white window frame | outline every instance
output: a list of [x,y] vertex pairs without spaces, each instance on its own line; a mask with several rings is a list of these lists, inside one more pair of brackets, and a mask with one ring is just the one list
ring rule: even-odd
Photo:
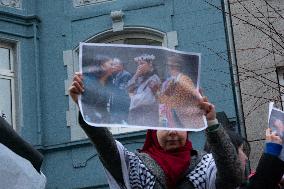
[[[15,44],[0,40],[0,48],[5,48],[10,50],[10,66],[11,66],[9,70],[7,69],[0,69],[0,79],[5,79],[10,80],[11,86],[11,108],[11,117],[12,123],[11,123],[14,129],[16,130],[16,107],[15,88],[16,90],[15,83],[16,73],[15,69],[16,65],[16,53]],[[1,112],[0,112],[1,114],[3,113]]]
[[[90,43],[110,43],[114,41],[116,42],[123,42],[124,39],[134,38],[139,39],[139,38],[144,39],[148,39],[157,41],[161,42],[162,46],[167,47],[173,49],[178,45],[177,35],[177,31],[171,31],[166,33],[156,30],[143,27],[124,27],[124,31],[114,32],[111,30],[106,31],[98,34],[86,40],[85,42]],[[78,120],[78,113],[79,111],[77,106],[69,96],[69,109],[66,113],[67,126],[70,127],[71,141],[81,140],[87,138],[86,134],[83,131],[79,125]],[[67,73],[68,77],[65,81],[65,95],[68,95],[68,89],[72,82],[73,77],[75,72],[79,70],[78,67],[78,47],[73,50],[68,50],[63,52],[64,65],[67,66]],[[112,134],[118,134],[134,132],[145,130],[140,128],[109,128]]]

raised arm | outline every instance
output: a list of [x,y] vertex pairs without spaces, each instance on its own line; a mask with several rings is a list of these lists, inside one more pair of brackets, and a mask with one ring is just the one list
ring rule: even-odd
[[[104,166],[112,175],[116,180],[120,184],[124,183],[123,180],[122,170],[120,157],[119,152],[117,148],[116,143],[112,135],[108,129],[106,128],[100,127],[102,128],[90,126],[84,121],[82,116],[80,112],[79,114],[79,121],[80,125],[95,146],[96,149],[100,159]],[[74,102],[78,104],[78,96],[82,93],[84,92],[83,78],[81,74],[80,73],[76,73],[73,79],[73,82],[69,89],[69,92],[71,97],[74,101]]]
[[266,132],[266,138],[265,151],[262,156],[258,164],[255,175],[250,178],[249,183],[247,187],[247,189],[257,189],[276,188],[280,181],[284,173],[284,163],[278,156],[280,155],[282,148],[282,141],[280,137],[278,136],[273,132],[271,132],[271,129],[267,129]]
[[214,105],[208,102],[207,98],[203,98],[203,100],[200,105],[205,112],[206,117],[208,122],[208,127],[206,130],[206,134],[208,143],[211,148],[211,150],[216,166],[217,170],[217,174],[209,177],[214,178],[208,181],[215,185],[216,189],[234,189],[241,185],[242,180],[243,176],[243,172],[240,160],[239,160],[237,152],[228,135],[225,131],[223,127],[219,124],[216,118],[215,108]]
[[241,185],[243,177],[244,172],[242,169],[241,163],[238,157],[238,154],[228,135],[220,124],[214,124],[206,130],[206,134],[208,143],[210,145],[212,154],[217,168],[217,172],[216,176],[215,185],[217,189],[224,189],[222,188],[230,189],[234,189]]

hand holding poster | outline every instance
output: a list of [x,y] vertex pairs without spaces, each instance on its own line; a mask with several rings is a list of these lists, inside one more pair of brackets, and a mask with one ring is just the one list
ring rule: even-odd
[[119,127],[138,127],[154,129],[161,129],[184,130],[198,131],[206,128],[206,123],[203,115],[203,111],[198,107],[198,101],[201,97],[198,91],[199,84],[200,54],[196,53],[189,53],[167,49],[162,47],[126,45],[100,44],[81,43],[80,48],[79,61],[85,89],[79,99],[80,110],[84,119],[89,125],[96,126]]
[[[269,105],[269,119],[268,121],[269,125],[269,129],[270,127],[272,131],[272,133],[276,133],[276,135],[280,137],[282,140],[282,146],[283,146],[284,138],[284,112],[274,107],[273,106],[274,103],[272,101]],[[283,147],[281,152],[280,156],[280,160],[281,158],[284,162],[284,149]]]

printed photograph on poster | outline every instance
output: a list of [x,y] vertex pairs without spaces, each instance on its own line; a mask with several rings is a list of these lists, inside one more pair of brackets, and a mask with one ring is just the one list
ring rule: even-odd
[[[272,101],[269,105],[269,119],[268,124],[270,129],[271,127],[272,132],[276,132],[277,135],[281,137],[281,138],[284,143],[284,112],[279,109],[278,109],[273,106],[273,102]],[[284,153],[283,148],[280,157],[284,162]]]
[[272,132],[276,132],[278,136],[280,136],[282,139],[283,141],[284,137],[284,112],[274,107],[272,107],[270,113],[269,124],[269,128],[273,129],[272,130]]
[[200,131],[207,127],[203,113],[198,106],[198,99],[201,97],[198,91],[199,85],[201,55],[198,53],[191,53],[173,50],[162,47],[137,45],[98,44],[86,43],[81,43],[79,53],[79,65],[82,75],[85,89],[79,99],[79,104],[80,110],[84,119],[89,125],[105,127],[135,127],[140,128]]

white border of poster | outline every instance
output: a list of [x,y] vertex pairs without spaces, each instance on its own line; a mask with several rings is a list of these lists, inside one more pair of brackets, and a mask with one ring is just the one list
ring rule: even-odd
[[[86,74],[91,74],[92,71],[97,71],[98,69],[93,67],[94,58],[95,56],[106,55],[112,60],[112,66],[115,61],[123,62],[127,62],[127,65],[124,64],[124,68],[129,66],[129,69],[125,69],[126,72],[130,73],[131,77],[128,82],[128,87],[133,79],[137,75],[143,72],[143,68],[138,66],[142,63],[138,61],[147,61],[152,63],[153,59],[154,60],[159,63],[157,71],[163,75],[163,79],[159,79],[160,75],[157,73],[157,77],[152,77],[150,83],[154,85],[159,82],[159,94],[166,82],[176,84],[168,79],[172,77],[167,70],[169,66],[176,66],[176,64],[169,64],[169,61],[164,57],[169,57],[177,55],[185,57],[190,57],[197,59],[197,63],[191,66],[198,65],[198,66],[194,68],[196,74],[193,80],[195,91],[198,91],[200,82],[201,60],[201,54],[174,50],[163,47],[156,46],[136,45],[109,44],[95,43],[80,43],[79,50],[79,71],[83,74],[84,78],[83,82],[89,86],[89,82],[90,83],[98,82],[93,79],[91,81],[85,81]],[[169,124],[170,122],[167,118],[167,126],[161,126],[161,105],[159,100],[158,117],[159,121],[157,126],[150,126],[143,124],[132,124],[127,121],[122,123],[109,122],[99,122],[91,121],[84,116],[86,113],[86,107],[84,110],[85,103],[81,102],[85,100],[84,94],[79,96],[79,107],[83,117],[84,121],[88,124],[92,126],[101,127],[122,127],[150,129],[165,130],[193,131],[199,131],[204,130],[207,126],[207,122],[205,116],[200,114],[199,110],[194,110],[195,113],[191,115],[198,115],[198,127],[174,127],[176,126],[170,127]],[[174,112],[174,117],[178,117],[181,121],[180,125],[186,125],[182,123],[186,123],[190,119],[183,116],[183,117],[179,111],[178,113]],[[105,102],[107,111],[110,111],[110,105],[114,95],[110,95],[112,96],[105,99],[104,98]],[[129,114],[133,115],[135,114],[131,114],[131,107],[134,107],[135,105],[133,96],[129,95],[130,101]],[[138,117],[144,116],[144,113],[150,113],[151,109],[148,109],[148,112],[141,113],[141,116],[134,116],[136,120],[140,118]],[[201,98],[199,92],[197,92],[192,99]],[[136,94],[140,86],[145,88],[142,81],[138,86],[135,93]],[[106,87],[100,87],[99,90],[102,94]],[[114,79],[112,77],[111,86],[115,83]],[[131,57],[132,62],[130,64],[129,57]],[[169,112],[172,113],[172,109],[171,107]],[[85,63],[87,59],[90,63]],[[191,64],[186,63],[186,67]],[[114,91],[110,94],[116,94]],[[192,79],[189,75],[187,78]],[[190,69],[190,65],[186,70]],[[141,52],[146,51],[146,54]],[[89,49],[88,54],[87,51],[88,47]],[[136,68],[133,70],[134,65]],[[173,81],[179,81],[177,79]]]

